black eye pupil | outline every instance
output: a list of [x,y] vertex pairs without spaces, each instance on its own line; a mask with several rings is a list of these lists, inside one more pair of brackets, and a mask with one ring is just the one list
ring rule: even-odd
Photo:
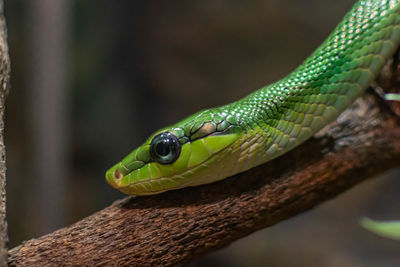
[[155,136],[151,142],[150,147],[150,153],[153,160],[161,164],[170,164],[176,161],[180,154],[181,146],[176,136],[168,132],[165,132]]
[[170,147],[169,140],[164,140],[158,143],[157,142],[155,149],[157,154],[161,156],[167,156],[170,152],[171,151]]

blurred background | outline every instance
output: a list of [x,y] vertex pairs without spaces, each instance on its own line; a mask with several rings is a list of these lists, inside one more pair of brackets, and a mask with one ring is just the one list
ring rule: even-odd
[[[105,171],[143,141],[154,130],[174,122],[200,109],[223,104],[239,98],[266,84],[281,78],[299,64],[319,45],[353,4],[354,0],[191,0],[78,1],[74,0],[15,0],[4,3],[8,29],[10,54],[12,62],[11,93],[7,102],[6,135],[8,174],[8,215],[10,248],[27,239],[40,236],[77,221],[125,196],[107,185],[104,178]],[[205,256],[190,265],[199,266],[313,266],[400,266],[400,243],[373,235],[360,227],[358,221],[363,215],[378,219],[399,219],[400,203],[400,170],[392,170],[383,176],[366,182],[311,211],[245,238],[220,251]]]

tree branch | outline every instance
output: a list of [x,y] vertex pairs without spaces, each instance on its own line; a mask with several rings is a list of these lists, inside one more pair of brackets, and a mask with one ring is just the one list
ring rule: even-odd
[[0,0],[0,266],[6,266],[7,262],[7,247],[8,237],[7,232],[6,209],[6,171],[5,156],[4,133],[4,120],[5,102],[6,96],[8,92],[10,68],[10,62],[9,58],[7,41],[6,30],[5,18],[4,17],[3,2],[4,1]]
[[[253,232],[294,216],[315,206],[341,193],[358,183],[398,165],[400,157],[400,135],[399,118],[392,113],[400,110],[396,103],[392,105],[389,113],[387,103],[380,103],[370,94],[359,100],[334,123],[310,140],[293,151],[271,162],[220,182],[204,186],[179,190],[148,197],[131,197],[118,202],[72,225],[37,239],[27,241],[10,251],[10,265],[39,266],[48,264],[55,265],[81,265],[96,266],[108,264],[119,265],[180,265],[186,263],[207,252],[213,251]],[[393,67],[386,67],[379,84],[387,88],[399,88],[399,71],[396,59]]]

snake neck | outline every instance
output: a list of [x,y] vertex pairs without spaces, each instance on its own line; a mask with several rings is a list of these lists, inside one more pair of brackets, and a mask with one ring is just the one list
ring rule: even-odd
[[222,117],[228,117],[231,124],[240,126],[243,131],[243,138],[238,139],[236,148],[232,150],[239,163],[235,165],[233,173],[245,170],[279,156],[303,142],[332,121],[358,97],[360,96],[381,71],[385,63],[394,53],[400,42],[400,21],[399,0],[374,1],[370,0],[357,2],[322,45],[296,69],[286,77],[273,84],[262,88],[237,102],[210,110],[215,114]]

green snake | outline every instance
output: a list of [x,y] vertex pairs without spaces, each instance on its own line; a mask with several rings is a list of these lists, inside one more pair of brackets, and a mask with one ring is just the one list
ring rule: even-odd
[[113,187],[129,195],[148,195],[160,193],[165,191],[214,182],[244,171],[269,161],[287,152],[302,143],[335,119],[358,97],[363,93],[381,71],[386,61],[392,57],[400,42],[400,0],[364,0],[356,3],[326,40],[305,61],[286,77],[270,85],[264,87],[233,103],[201,111],[171,126],[160,129],[153,134],[140,146],[107,171],[106,180]]

